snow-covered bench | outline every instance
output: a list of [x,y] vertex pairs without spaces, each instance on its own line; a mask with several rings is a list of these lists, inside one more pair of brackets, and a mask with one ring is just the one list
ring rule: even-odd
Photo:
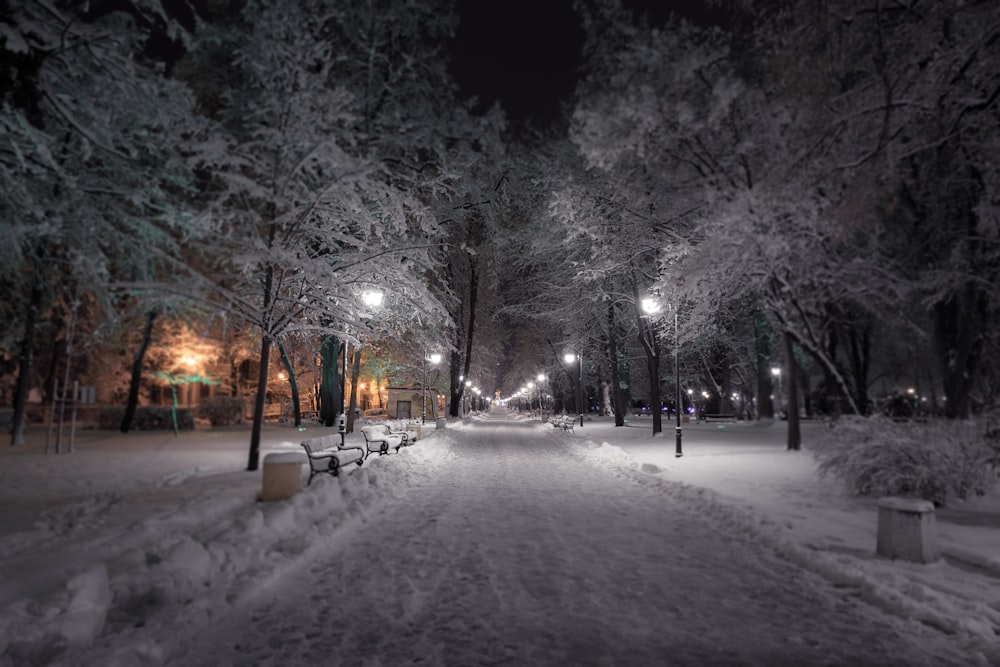
[[548,422],[555,428],[565,431],[573,431],[577,420],[567,415],[557,415],[549,418]]
[[365,451],[359,447],[340,447],[340,435],[329,435],[304,441],[300,444],[305,450],[310,467],[310,475],[307,485],[311,483],[312,478],[318,474],[325,472],[337,477],[340,470],[343,466],[353,462],[360,466],[365,461]]
[[408,445],[408,434],[404,431],[394,431],[386,424],[376,424],[363,427],[361,430],[366,442],[366,451],[364,458],[373,453],[377,453],[380,455],[388,454],[389,448],[394,448],[397,452],[403,446]]

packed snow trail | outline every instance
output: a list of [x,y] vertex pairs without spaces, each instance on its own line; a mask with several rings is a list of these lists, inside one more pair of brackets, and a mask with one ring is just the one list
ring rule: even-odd
[[427,479],[342,536],[331,551],[271,583],[224,619],[171,649],[164,662],[179,665],[696,665],[938,665],[961,664],[947,648],[935,648],[936,631],[888,616],[773,555],[760,546],[727,536],[693,513],[584,460],[574,436],[516,422],[486,421],[464,429],[450,429],[423,446],[447,447],[452,451]]

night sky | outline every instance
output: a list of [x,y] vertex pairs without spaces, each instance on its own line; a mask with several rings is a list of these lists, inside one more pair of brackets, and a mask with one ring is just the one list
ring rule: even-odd
[[463,97],[478,97],[477,112],[485,111],[498,100],[512,121],[531,119],[545,125],[559,116],[561,103],[569,100],[574,88],[583,40],[583,33],[569,0],[506,0],[502,2],[485,2],[481,0],[460,0],[458,4],[460,20],[452,68]]
[[[560,116],[562,107],[571,101],[578,71],[582,63],[583,30],[569,0],[458,0],[458,11],[460,19],[451,67],[463,98],[478,97],[476,112],[484,112],[498,101],[512,121],[548,126]],[[691,0],[623,0],[624,6],[652,24],[661,26],[672,14],[700,24],[725,24],[728,18],[724,9],[707,11]]]

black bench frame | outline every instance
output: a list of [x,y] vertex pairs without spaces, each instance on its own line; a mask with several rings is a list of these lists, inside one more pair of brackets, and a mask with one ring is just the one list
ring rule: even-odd
[[[340,447],[339,442],[340,436],[324,436],[301,442],[301,446],[305,449],[310,468],[310,474],[307,485],[311,484],[312,478],[321,473],[328,473],[336,477],[342,467],[348,463],[355,462],[360,468],[366,457],[361,447]],[[343,462],[341,460],[341,454],[351,451],[358,452],[358,458]]]
[[[366,447],[365,460],[369,454],[378,453],[380,456],[388,454],[390,443],[384,436],[401,436],[400,443],[394,446],[397,453],[401,447],[408,446],[408,434],[404,431],[392,431],[387,424],[372,424],[364,426],[361,430],[366,442]],[[376,433],[372,433],[370,429],[377,428],[381,426],[383,430],[382,434]],[[372,447],[377,444],[377,447]]]
[[575,433],[574,428],[576,423],[576,419],[567,415],[560,415],[558,416],[554,416],[549,419],[549,423],[556,428],[565,431],[572,431]]

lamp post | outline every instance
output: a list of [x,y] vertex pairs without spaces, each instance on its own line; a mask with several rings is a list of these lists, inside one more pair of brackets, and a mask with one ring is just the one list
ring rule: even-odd
[[580,419],[580,426],[583,427],[584,416],[583,401],[582,372],[582,354],[575,354],[571,352],[566,354],[564,358],[567,364],[578,363],[578,380],[576,390],[576,406],[578,410]]
[[422,403],[422,424],[426,424],[426,402],[427,394],[426,390],[427,380],[427,363],[429,360],[432,365],[435,365],[441,361],[442,356],[438,353],[433,353],[428,356],[425,353],[423,361]]
[[678,318],[677,306],[673,306],[674,315],[675,333],[674,365],[675,367],[675,390],[677,401],[675,432],[675,457],[679,458],[683,456],[682,445],[681,407],[682,401],[679,364],[679,352],[680,348]]

